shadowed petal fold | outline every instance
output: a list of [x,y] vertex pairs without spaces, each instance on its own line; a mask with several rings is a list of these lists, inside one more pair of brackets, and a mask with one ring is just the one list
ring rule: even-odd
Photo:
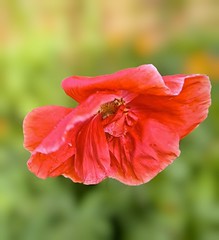
[[101,123],[101,116],[98,114],[90,120],[85,123],[78,133],[76,140],[76,151],[74,165],[75,171],[84,184],[97,184],[102,180],[107,177],[110,165],[110,159],[107,141],[106,138],[103,127]]

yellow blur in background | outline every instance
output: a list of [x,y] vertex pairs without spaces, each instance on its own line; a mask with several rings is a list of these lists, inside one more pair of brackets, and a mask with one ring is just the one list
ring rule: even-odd
[[[219,176],[219,100],[219,1],[213,0],[113,0],[109,1],[97,0],[8,0],[0,3],[0,240],[57,240],[61,239],[100,240],[116,239],[129,240],[176,240],[219,240],[219,192],[218,188]],[[45,105],[59,105],[74,107],[76,103],[65,95],[60,85],[62,79],[72,75],[97,75],[111,73],[124,68],[133,67],[147,63],[153,63],[163,75],[182,73],[201,73],[209,75],[212,82],[212,103],[208,119],[190,135],[181,142],[181,156],[170,166],[149,183],[136,187],[128,187],[110,178],[95,186],[86,186],[73,183],[64,177],[42,180],[37,178],[27,170],[26,163],[30,154],[23,149],[22,121],[25,115],[34,108]]]

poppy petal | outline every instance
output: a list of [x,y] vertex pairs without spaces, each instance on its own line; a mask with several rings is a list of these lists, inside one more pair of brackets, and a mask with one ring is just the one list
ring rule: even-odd
[[[85,101],[75,108],[71,108],[66,110],[66,114],[62,114],[61,109],[58,117],[59,111],[55,112],[60,107],[45,107],[36,109],[29,113],[24,121],[25,147],[29,147],[33,153],[40,152],[46,154],[57,151],[64,144],[69,144],[74,146],[74,137],[76,133],[78,128],[88,119],[95,115],[98,111],[101,105],[105,103],[113,100],[118,97],[118,95],[112,94],[101,93],[97,93],[92,95]],[[39,130],[42,125],[42,134],[38,133]],[[49,116],[54,116],[55,121]],[[50,119],[52,124],[50,124],[49,118]]]
[[64,177],[69,178],[74,182],[81,183],[83,182],[83,178],[82,178],[83,176],[80,177],[76,172],[75,165],[75,155],[71,157],[71,164],[70,168],[66,170],[63,174]]
[[76,149],[75,160],[74,165],[75,171],[84,184],[96,184],[103,180],[107,175],[110,165],[110,159],[107,141],[101,121],[102,120],[100,114],[98,114],[90,120],[85,123],[78,133],[76,140]]
[[164,77],[164,81],[169,85],[176,89],[172,91],[177,91],[176,85],[183,80],[183,86],[181,90],[178,95],[174,96],[152,96],[154,95],[146,96],[142,95],[136,98],[130,103],[131,107],[137,111],[141,111],[150,114],[150,116],[175,130],[179,134],[180,138],[184,137],[196,127],[207,117],[208,111],[209,106],[211,102],[210,97],[210,92],[211,86],[208,77],[204,75],[191,75],[187,76],[178,75],[174,76],[170,76]]
[[[75,154],[76,148],[81,150],[78,158],[70,160],[75,164],[78,163],[77,159],[79,158],[83,147],[83,149],[87,149],[84,144],[84,140],[81,136],[87,137],[88,144],[91,144],[92,141],[97,142],[96,146],[100,146],[104,147],[102,151],[99,150],[100,157],[103,161],[102,166],[106,168],[103,154],[106,149],[106,140],[104,140],[105,135],[102,129],[102,125],[101,121],[93,120],[91,119],[95,116],[99,116],[98,112],[100,105],[106,102],[111,101],[117,97],[117,95],[97,93],[91,96],[84,102],[74,109],[70,109],[71,111],[66,115],[60,113],[59,122],[57,119],[55,127],[54,125],[50,127],[50,131],[44,131],[40,138],[29,140],[29,145],[34,146],[31,157],[28,162],[28,166],[30,170],[39,177],[44,178],[54,175],[54,169],[56,169],[56,173],[64,174],[70,171],[69,169],[66,170],[61,168],[65,166],[65,162]],[[56,108],[42,109],[40,108],[28,116],[24,124],[26,134],[31,135],[37,134],[38,128],[46,122],[47,123],[48,112],[56,109]],[[92,140],[94,128],[97,132],[96,139]],[[91,121],[91,127],[90,129],[88,122]],[[85,126],[83,131],[79,129]],[[75,178],[81,179],[81,175]],[[87,130],[90,134],[85,135]],[[40,114],[35,117],[36,112]],[[87,170],[82,174],[86,175]],[[37,128],[35,124],[40,124]],[[81,131],[80,135],[78,135],[78,131]],[[101,170],[99,178],[102,176]],[[77,146],[79,141],[81,145]],[[42,121],[35,121],[39,119]],[[101,145],[98,141],[101,141]],[[85,160],[85,165],[87,164]],[[86,125],[88,129],[86,129]]]
[[72,109],[58,106],[46,106],[44,107],[36,108],[26,116],[23,123],[24,135],[24,147],[30,151],[33,151],[36,147],[40,145],[44,138],[48,136],[50,132],[54,129],[61,120],[72,111]]
[[45,178],[50,177],[55,177],[63,174],[70,169],[71,169],[72,165],[72,157],[71,157],[73,154],[72,149],[65,146],[58,151],[58,152],[47,154],[45,154],[38,152],[32,155],[30,159],[29,159],[27,163],[28,167],[29,170],[34,173],[37,177],[45,179]]
[[[184,77],[184,85],[182,90],[179,95],[176,96],[173,100],[172,106],[175,110],[175,115],[176,117],[174,121],[174,126],[177,120],[177,118],[180,119],[180,125],[179,133],[181,138],[185,136],[189,133],[203,121],[207,117],[208,113],[209,106],[211,105],[211,100],[210,95],[211,87],[210,82],[208,76],[204,75],[189,75]],[[175,82],[177,77],[171,76],[164,77],[164,81]]]
[[161,76],[157,70],[153,65],[149,64],[147,65],[143,65],[135,68],[131,68],[119,71],[115,73],[107,75],[92,77],[74,76],[67,78],[62,82],[62,86],[65,92],[71,97],[77,101],[80,102],[84,101],[88,96],[95,92],[100,91],[104,91],[127,90],[134,93],[146,93],[162,95],[170,92],[170,89],[165,85]]
[[110,177],[114,178],[126,184],[131,185],[138,185],[147,182],[157,175],[157,174],[171,163],[180,154],[179,147],[179,138],[177,134],[166,126],[159,122],[153,119],[148,118],[144,118],[144,122],[136,124],[134,128],[131,128],[129,132],[125,135],[119,138],[113,138],[109,141],[109,145],[111,156],[111,168]]

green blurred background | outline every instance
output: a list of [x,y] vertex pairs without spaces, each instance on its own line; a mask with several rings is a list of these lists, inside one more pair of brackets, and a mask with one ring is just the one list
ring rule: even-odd
[[[112,239],[133,240],[215,240],[219,239],[219,125],[219,1],[215,0],[112,0],[108,1],[94,0],[2,0],[0,10],[0,240],[57,240],[61,239],[72,240],[108,240]],[[23,149],[22,120],[27,113],[37,106],[50,105],[76,106],[74,102],[66,96],[60,86],[61,80],[71,75],[97,75],[111,73],[124,68],[133,67],[150,62],[157,67],[162,75],[181,73],[204,73],[210,76],[212,83],[212,103],[208,119],[198,128],[181,142],[181,156],[170,166],[149,183],[135,187],[129,187],[109,178],[97,186],[85,186],[81,184],[75,184],[63,177],[42,180],[37,178],[27,170],[26,162],[30,154]]]

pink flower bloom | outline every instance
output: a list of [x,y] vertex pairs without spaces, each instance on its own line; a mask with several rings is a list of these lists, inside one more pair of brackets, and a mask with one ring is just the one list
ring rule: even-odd
[[175,75],[162,77],[153,65],[143,65],[139,67],[127,69],[108,75],[93,77],[83,77],[75,76],[65,79],[62,83],[62,87],[69,96],[76,100],[80,104],[75,108],[67,108],[59,106],[47,106],[38,108],[29,113],[24,120],[24,147],[32,153],[28,163],[28,169],[40,178],[53,177],[63,175],[75,182],[80,182],[86,184],[96,184],[108,177],[116,179],[128,185],[138,185],[149,181],[176,159],[180,155],[179,141],[196,127],[207,117],[210,100],[210,83],[207,76],[198,74],[192,75]]

